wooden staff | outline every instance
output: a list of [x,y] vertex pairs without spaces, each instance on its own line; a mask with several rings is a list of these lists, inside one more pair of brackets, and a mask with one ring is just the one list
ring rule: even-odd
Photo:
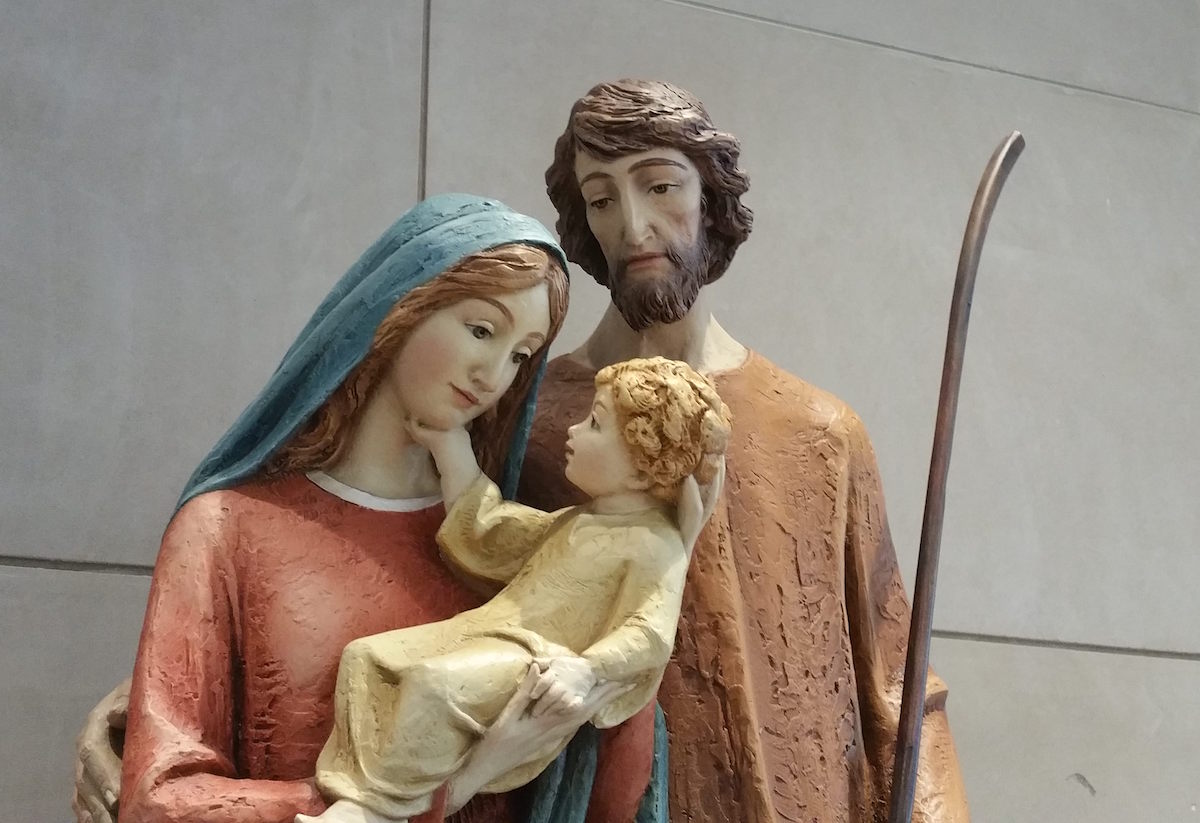
[[981,178],[970,213],[960,254],[952,302],[920,543],[890,800],[889,823],[910,823],[916,785],[932,622],[932,612],[943,521],[946,486],[971,300],[981,251],[990,218],[1001,189],[1025,144],[1022,134],[1014,130],[995,150]]

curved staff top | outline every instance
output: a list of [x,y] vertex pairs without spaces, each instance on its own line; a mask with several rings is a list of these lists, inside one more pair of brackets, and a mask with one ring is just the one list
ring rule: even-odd
[[[517,213],[495,200],[464,194],[442,194],[423,200],[397,220],[352,266],[327,295],[285,355],[264,388],[193,472],[176,506],[176,511],[192,498],[209,491],[231,487],[254,476],[277,449],[284,445],[367,355],[377,327],[393,306],[414,288],[427,283],[465,257],[503,245],[521,243],[537,245],[552,253],[566,272],[566,257],[552,234],[536,219]],[[545,351],[512,437],[501,484],[506,497],[514,495],[531,426],[537,391],[544,373],[547,356]]]

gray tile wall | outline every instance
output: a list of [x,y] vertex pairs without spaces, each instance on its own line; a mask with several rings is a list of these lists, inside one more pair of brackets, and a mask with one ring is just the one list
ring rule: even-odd
[[[934,664],[951,685],[950,711],[976,820],[1196,820],[1200,608],[1193,597],[1200,449],[1191,440],[1200,392],[1197,262],[1200,248],[1200,8],[1192,2],[826,4],[739,0],[717,3],[434,0],[430,17],[427,189],[487,192],[551,222],[540,178],[571,102],[597,80],[633,75],[669,78],[700,94],[719,123],[742,137],[757,228],[718,290],[724,324],[739,339],[853,403],[873,432],[902,563],[912,576],[950,290],[966,212],[987,155],[1011,128],[1030,141],[999,204],[980,271],[959,416],[939,591]],[[0,37],[0,277],[0,421],[0,696],[0,772],[10,820],[66,819],[74,735],[86,711],[130,666],[158,536],[186,474],[259,386],[328,285],[416,195],[420,164],[422,2],[110,3],[98,8],[51,0],[5,4]],[[559,351],[577,344],[600,314],[607,295],[580,275]]]

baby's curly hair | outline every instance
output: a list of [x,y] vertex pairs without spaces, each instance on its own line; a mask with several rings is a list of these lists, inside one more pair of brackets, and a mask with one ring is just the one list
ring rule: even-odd
[[718,469],[730,437],[731,415],[710,380],[682,362],[659,357],[626,361],[603,368],[595,377],[596,388],[611,387],[616,418],[623,431],[625,441],[631,446],[634,465],[649,484],[648,490],[655,498],[668,502],[676,502],[681,483],[692,474],[701,485],[710,482]]

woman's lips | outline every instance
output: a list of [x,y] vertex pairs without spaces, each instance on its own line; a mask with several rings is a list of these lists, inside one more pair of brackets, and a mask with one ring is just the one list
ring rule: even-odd
[[479,405],[480,402],[477,396],[467,391],[463,390],[452,384],[451,386],[458,400],[468,406],[474,406]]

